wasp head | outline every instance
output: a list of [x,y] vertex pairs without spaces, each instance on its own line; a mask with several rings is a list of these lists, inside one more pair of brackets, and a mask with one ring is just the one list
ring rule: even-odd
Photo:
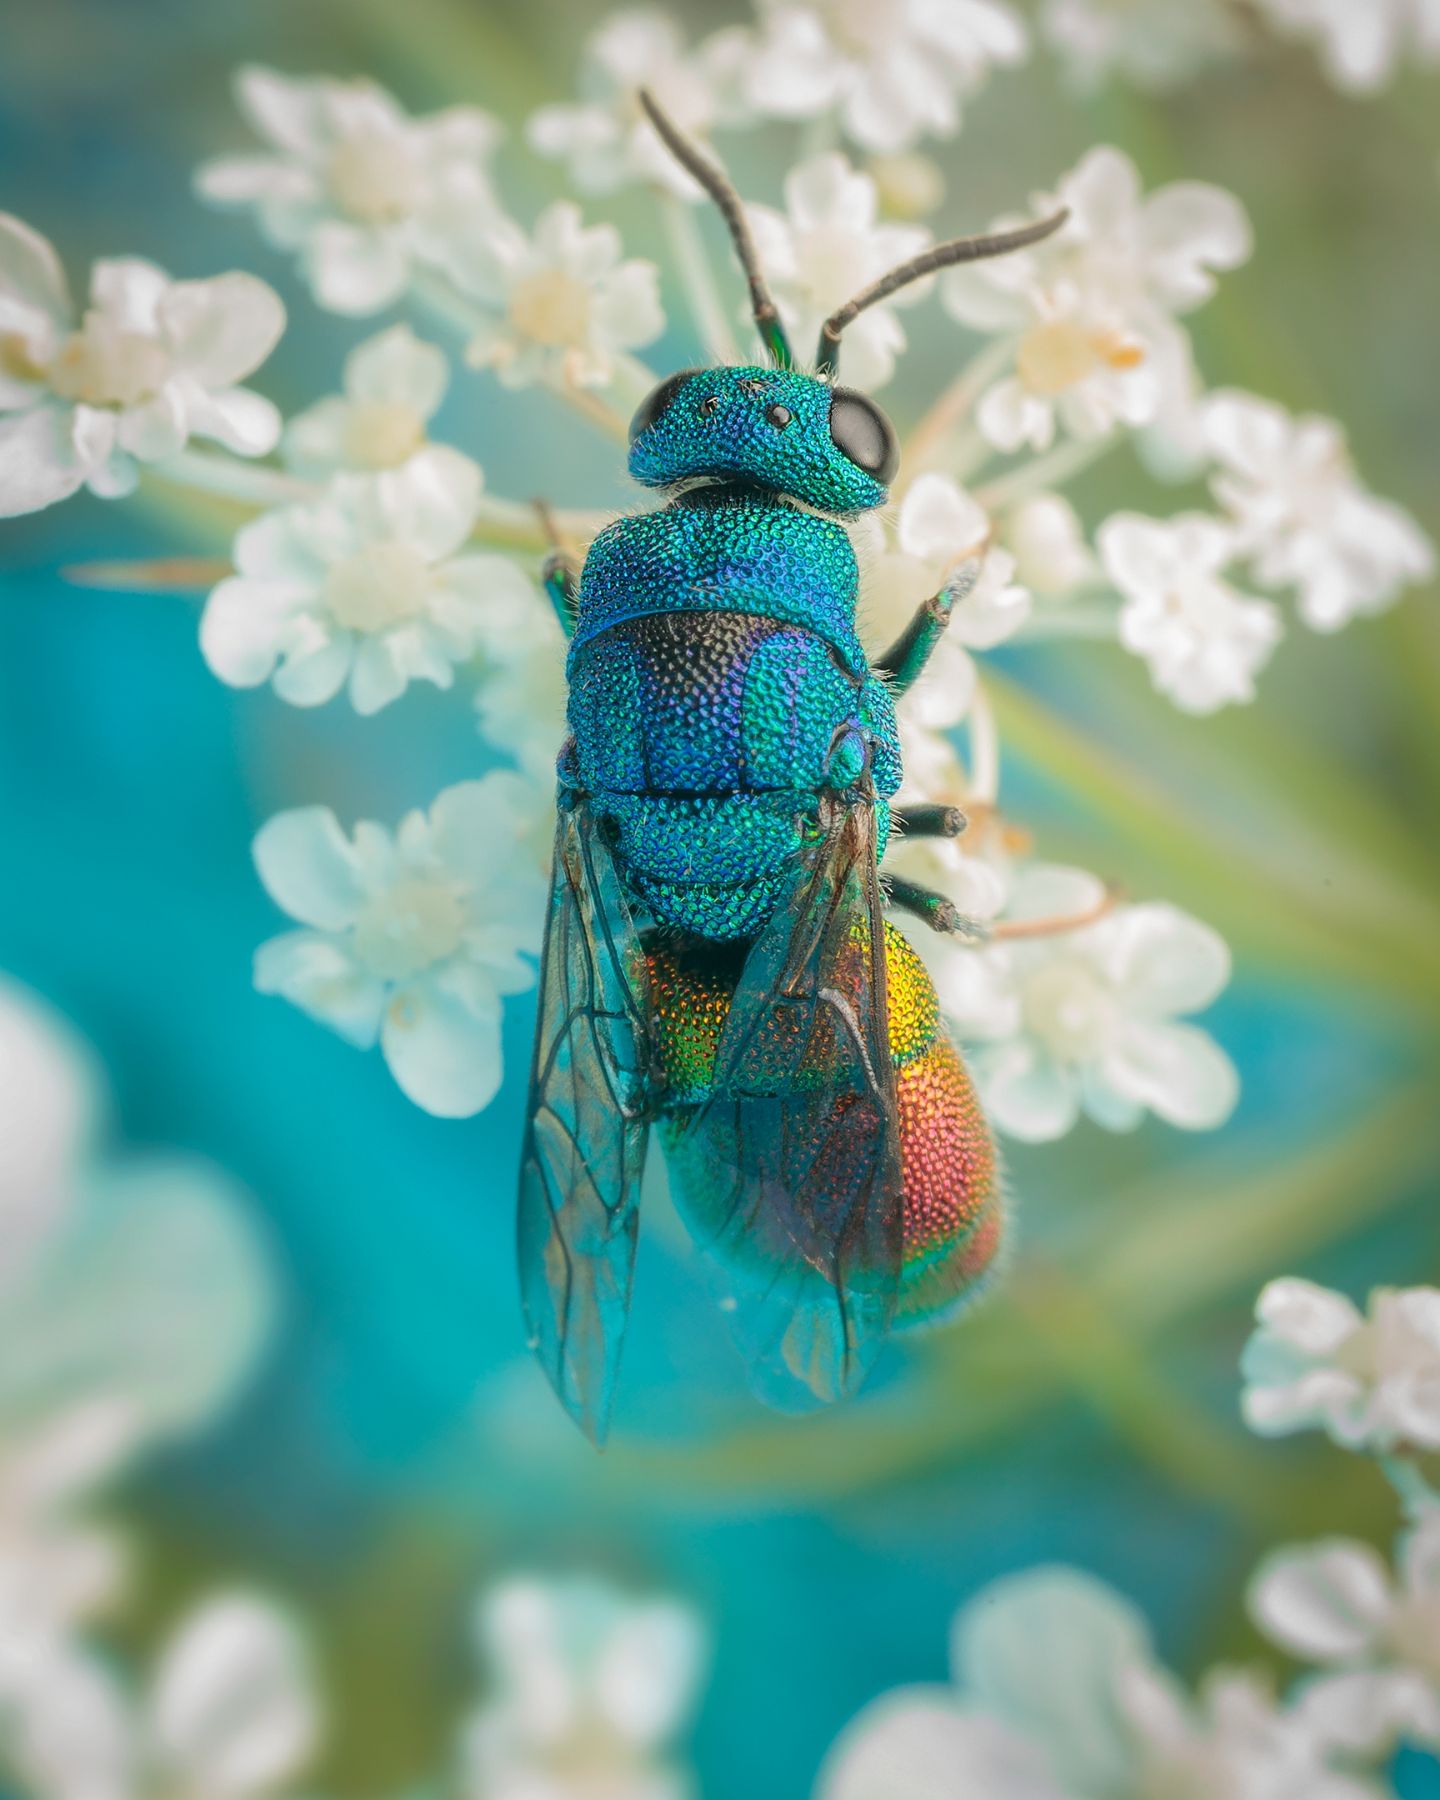
[[791,368],[724,367],[680,372],[658,385],[639,407],[630,426],[630,475],[645,485],[663,487],[694,478],[730,478],[773,493],[789,496],[829,512],[849,514],[883,505],[899,459],[895,433],[881,409],[866,396]]

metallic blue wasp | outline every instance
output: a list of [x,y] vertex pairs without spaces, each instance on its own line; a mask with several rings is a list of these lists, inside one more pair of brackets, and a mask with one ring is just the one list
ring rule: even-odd
[[873,667],[855,635],[858,569],[842,520],[884,504],[899,461],[895,432],[875,402],[835,383],[843,331],[863,309],[940,267],[1017,250],[1054,232],[1065,215],[1010,233],[945,242],[895,269],[835,312],[822,327],[813,373],[797,367],[732,185],[642,91],[640,98],[663,141],[720,206],[739,258],[769,365],[687,370],[659,384],[631,423],[630,474],[672,496],[660,509],[621,519],[593,540],[581,574],[552,558],[546,582],[570,639],[568,737],[558,758],[559,813],[519,1203],[519,1269],[530,1338],[562,1402],[596,1442],[606,1433],[631,1290],[642,1166],[651,1127],[661,1135],[680,1212],[717,1270],[757,1388],[779,1405],[848,1392],[891,1327],[951,1311],[989,1267],[999,1241],[1000,1195],[994,1148],[919,961],[882,915],[887,898],[952,931],[963,923],[942,897],[878,874],[892,825],[944,835],[964,827],[953,808],[917,807],[897,821],[889,805],[902,777],[894,710],[943,632],[959,588],[939,592]]

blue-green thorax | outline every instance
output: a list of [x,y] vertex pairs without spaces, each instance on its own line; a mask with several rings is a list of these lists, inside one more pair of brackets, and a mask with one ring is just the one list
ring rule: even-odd
[[661,384],[644,402],[632,423],[629,466],[632,476],[645,485],[663,487],[701,477],[741,483],[837,514],[851,514],[884,504],[895,469],[895,437],[879,408],[866,397],[794,370],[725,366],[681,373]]

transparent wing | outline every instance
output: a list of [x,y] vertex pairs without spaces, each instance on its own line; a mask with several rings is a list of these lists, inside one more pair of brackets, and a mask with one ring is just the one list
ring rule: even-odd
[[901,1265],[903,1192],[893,1066],[888,1045],[882,912],[876,863],[873,803],[830,807],[819,842],[798,857],[790,889],[747,958],[717,1051],[713,1095],[680,1130],[677,1146],[682,1202],[693,1230],[720,1267],[724,1295],[758,1392],[782,1408],[833,1400],[854,1388],[880,1347],[894,1313]]
[[519,1189],[518,1248],[521,1294],[530,1340],[563,1405],[597,1445],[605,1438],[631,1295],[640,1188],[650,1111],[648,985],[643,952],[611,856],[582,801],[559,814],[540,980],[540,1003]]

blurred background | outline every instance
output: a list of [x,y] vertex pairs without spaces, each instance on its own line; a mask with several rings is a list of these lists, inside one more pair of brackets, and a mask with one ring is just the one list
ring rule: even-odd
[[[1432,591],[1331,639],[1293,630],[1263,680],[1260,704],[1190,721],[1153,694],[1140,663],[1085,645],[1040,646],[996,657],[1008,807],[1055,860],[1076,861],[1214,924],[1234,950],[1235,981],[1207,1024],[1241,1067],[1245,1097],[1225,1131],[1193,1139],[1153,1122],[1120,1139],[1085,1124],[1057,1145],[1010,1152],[1024,1245],[1008,1281],[971,1321],[892,1355],[862,1402],[796,1423],[749,1401],[703,1284],[660,1229],[644,1241],[616,1440],[598,1459],[562,1417],[524,1351],[513,1276],[512,1197],[532,1009],[509,1006],[504,1092],[477,1120],[445,1123],[411,1107],[382,1067],[250,987],[251,952],[279,924],[249,861],[253,832],[275,810],[315,802],[386,821],[488,763],[465,692],[407,700],[364,723],[337,706],[306,714],[220,685],[202,665],[191,598],[81,591],[57,572],[81,560],[214,550],[227,515],[82,500],[0,527],[0,969],[45,998],[92,1045],[112,1090],[106,1143],[127,1157],[165,1146],[229,1172],[279,1290],[257,1370],[215,1421],[136,1465],[110,1501],[144,1569],[114,1642],[142,1654],[197,1593],[235,1582],[283,1591],[317,1641],[333,1729],[310,1786],[358,1796],[399,1792],[437,1764],[473,1678],[470,1596],[510,1570],[583,1571],[690,1601],[712,1633],[712,1662],[691,1748],[705,1795],[797,1800],[843,1722],[884,1686],[942,1676],[948,1616],[988,1578],[1041,1559],[1079,1562],[1136,1599],[1180,1670],[1267,1654],[1242,1621],[1243,1579],[1265,1543],[1334,1530],[1387,1539],[1395,1505],[1376,1472],[1314,1439],[1262,1445],[1239,1425],[1236,1367],[1256,1291],[1270,1275],[1300,1272],[1349,1291],[1440,1278],[1440,686],[1440,620]],[[1046,53],[993,83],[939,156],[949,184],[940,229],[975,229],[1105,141],[1127,149],[1149,185],[1192,176],[1238,193],[1256,225],[1257,254],[1191,324],[1206,377],[1343,419],[1366,479],[1440,533],[1435,307],[1440,288],[1440,86],[1413,72],[1363,103],[1337,94],[1307,52],[1269,44],[1160,98],[1117,87],[1077,100]],[[293,324],[260,382],[287,412],[336,387],[344,351],[374,328],[322,316],[246,219],[209,213],[190,196],[192,167],[245,141],[227,85],[237,63],[379,78],[414,112],[469,99],[509,122],[572,91],[582,40],[604,15],[590,0],[253,0],[245,8],[167,0],[53,0],[7,12],[0,68],[0,204],[49,234],[74,275],[95,255],[140,253],[182,276],[251,267],[285,295]],[[606,507],[627,500],[621,460],[541,395],[460,378],[435,433],[475,454],[496,491]],[[1085,513],[1179,509],[1126,451],[1072,489]],[[915,345],[885,399],[903,421],[931,396],[945,328],[934,306],[909,315]],[[512,142],[502,183],[522,219],[563,191],[563,174]],[[661,223],[634,189],[586,206],[665,265]],[[737,139],[733,167],[745,191],[772,201],[785,132]],[[658,368],[693,362],[696,346],[679,324],[648,354]],[[697,32],[721,21],[711,5],[669,8]]]

